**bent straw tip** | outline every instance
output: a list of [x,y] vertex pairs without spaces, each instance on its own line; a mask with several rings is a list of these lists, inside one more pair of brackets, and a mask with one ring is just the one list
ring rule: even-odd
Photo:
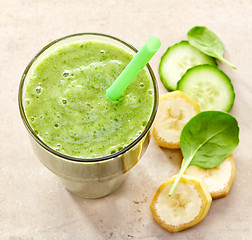
[[160,48],[161,44],[161,42],[159,38],[157,37],[150,37],[146,42],[146,46],[151,50],[154,52],[155,52]]

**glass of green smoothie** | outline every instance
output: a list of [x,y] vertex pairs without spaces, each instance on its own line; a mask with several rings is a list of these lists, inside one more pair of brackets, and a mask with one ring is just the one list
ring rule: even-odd
[[106,91],[111,85],[135,55],[137,51],[133,46],[115,37],[96,33],[81,33],[72,35],[53,41],[42,49],[27,66],[22,76],[19,91],[19,107],[21,116],[25,126],[29,133],[33,149],[40,160],[47,168],[58,176],[69,191],[83,198],[97,198],[105,196],[111,193],[121,184],[127,173],[141,158],[149,142],[149,132],[157,110],[158,100],[158,90],[155,77],[148,63],[123,93],[121,98],[116,101],[112,101],[106,97]]

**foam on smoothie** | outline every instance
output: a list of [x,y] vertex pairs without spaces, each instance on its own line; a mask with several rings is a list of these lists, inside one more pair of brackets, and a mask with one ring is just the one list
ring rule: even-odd
[[84,40],[67,43],[59,47],[46,56],[37,64],[29,78],[26,87],[24,99],[25,112],[28,120],[34,131],[44,143],[55,150],[67,155],[75,157],[90,158],[105,156],[118,151],[127,146],[142,133],[153,111],[154,97],[153,83],[149,75],[145,69],[137,76],[118,101],[112,101],[107,98],[105,93],[107,88],[111,85],[130,61],[134,55],[111,43],[95,40]]

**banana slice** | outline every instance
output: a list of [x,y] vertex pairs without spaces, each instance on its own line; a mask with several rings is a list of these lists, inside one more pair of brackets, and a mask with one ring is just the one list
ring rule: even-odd
[[167,148],[176,149],[180,148],[180,135],[183,128],[188,121],[200,111],[199,105],[180,91],[173,91],[175,92],[168,93],[161,96],[160,98],[157,115],[153,125],[153,135],[156,142],[159,146]]
[[189,166],[185,173],[189,175],[201,178],[205,183],[213,199],[224,197],[227,195],[232,185],[234,179],[235,173],[235,164],[234,159],[232,155],[228,155],[230,156],[225,160],[218,166],[214,168],[210,169],[205,169],[194,166]]
[[176,177],[176,176],[171,178],[161,185],[154,196],[151,203],[150,208],[154,218],[161,226],[165,228],[171,232],[177,232],[195,225],[204,219],[210,207],[212,200],[211,196],[206,187],[203,181],[194,177],[183,175],[174,192],[172,196],[168,196],[169,191]]

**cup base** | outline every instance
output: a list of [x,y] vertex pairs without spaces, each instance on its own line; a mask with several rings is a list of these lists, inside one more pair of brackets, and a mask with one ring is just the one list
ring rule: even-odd
[[126,176],[126,174],[124,174],[116,178],[112,179],[108,181],[97,181],[77,182],[69,180],[64,178],[60,178],[62,182],[65,186],[67,190],[68,190],[75,195],[79,197],[84,198],[92,199],[105,197],[113,192],[121,185],[124,180]]

